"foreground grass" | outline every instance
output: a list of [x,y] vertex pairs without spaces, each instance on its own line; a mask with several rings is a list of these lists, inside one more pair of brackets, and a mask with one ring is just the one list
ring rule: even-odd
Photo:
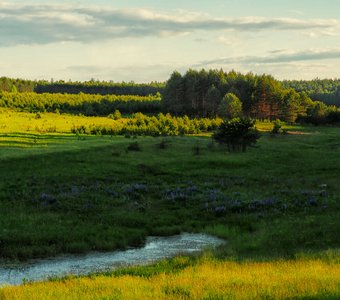
[[[285,261],[281,260],[269,262],[243,262],[219,261],[212,259],[204,259],[188,266],[188,258],[180,257],[172,260],[172,264],[185,266],[183,269],[166,273],[162,272],[148,276],[128,274],[99,275],[88,277],[66,279],[49,282],[26,284],[19,287],[7,287],[0,289],[0,299],[146,299],[340,299],[340,264],[333,264],[320,260],[306,260],[302,259]],[[145,267],[139,267],[141,272]]]

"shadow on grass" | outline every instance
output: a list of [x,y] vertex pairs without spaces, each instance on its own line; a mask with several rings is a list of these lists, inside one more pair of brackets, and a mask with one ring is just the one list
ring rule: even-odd
[[31,146],[45,146],[48,144],[62,144],[68,142],[66,141],[74,140],[75,136],[67,134],[43,134],[23,133],[19,133],[16,132],[12,133],[6,133],[0,134],[0,147],[6,147],[25,148]]

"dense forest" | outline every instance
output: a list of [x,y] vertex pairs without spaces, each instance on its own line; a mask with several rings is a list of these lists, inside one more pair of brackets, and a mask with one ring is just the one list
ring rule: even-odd
[[173,72],[166,84],[162,99],[163,110],[179,115],[184,114],[204,117],[218,115],[222,117],[233,117],[242,115],[258,119],[269,119],[271,120],[280,119],[287,122],[304,121],[315,123],[331,123],[340,121],[340,111],[335,107],[327,106],[322,102],[312,101],[305,91],[298,92],[291,88],[287,88],[279,81],[268,75],[241,74],[234,71],[227,73],[221,70],[211,70],[207,71],[203,69],[201,71],[189,70],[183,75],[178,72]]
[[301,80],[297,80],[283,81],[283,86],[287,88],[293,88],[298,92],[302,92],[302,91],[306,92],[311,99],[316,101],[320,101],[325,103],[329,105],[335,105],[340,107],[340,79],[315,79],[309,81]]
[[108,82],[104,81],[99,81],[93,80],[82,82],[75,81],[75,82],[70,81],[66,82],[62,80],[58,81],[44,81],[46,80],[35,81],[19,79],[13,79],[5,77],[0,77],[0,91],[15,92],[25,92],[48,93],[59,93],[76,94],[80,93],[104,95],[114,94],[117,95],[137,95],[142,96],[155,95],[163,92],[165,84],[160,82],[142,83],[140,84],[132,82],[121,82],[119,83],[111,81]]

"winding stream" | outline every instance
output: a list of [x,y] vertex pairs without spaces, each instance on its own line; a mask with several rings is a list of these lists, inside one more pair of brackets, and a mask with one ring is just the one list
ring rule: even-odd
[[0,267],[0,285],[17,285],[22,284],[24,280],[31,281],[37,281],[46,279],[50,277],[61,277],[70,274],[78,275],[85,274],[92,272],[111,270],[118,267],[151,263],[157,260],[174,256],[183,253],[193,253],[201,251],[208,247],[215,247],[224,244],[224,240],[205,234],[196,234],[182,233],[184,234],[168,237],[148,237],[145,246],[141,248],[110,252],[94,252],[84,255],[67,255],[59,256],[55,258],[38,260],[30,263],[24,263],[14,267]]

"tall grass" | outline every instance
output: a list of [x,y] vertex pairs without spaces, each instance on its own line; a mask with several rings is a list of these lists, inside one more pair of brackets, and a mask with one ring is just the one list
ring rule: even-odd
[[217,261],[210,258],[205,259],[178,272],[161,273],[148,277],[130,275],[114,276],[101,275],[81,278],[73,278],[50,282],[32,283],[17,287],[5,287],[0,290],[0,299],[6,299],[340,299],[340,265],[327,263],[320,260],[293,260],[285,261],[281,260],[270,262],[246,262],[240,263],[229,261]]

